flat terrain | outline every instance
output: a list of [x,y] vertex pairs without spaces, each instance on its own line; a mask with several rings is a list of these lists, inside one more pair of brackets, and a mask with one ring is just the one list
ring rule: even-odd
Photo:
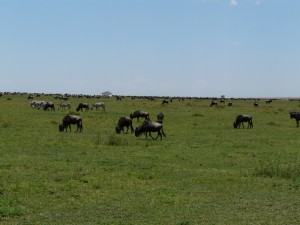
[[[290,111],[300,111],[299,101],[274,100],[270,105],[261,100],[258,107],[253,106],[254,100],[233,100],[233,107],[219,103],[217,107],[209,107],[211,99],[189,99],[183,100],[173,99],[173,103],[161,105],[161,98],[154,101],[126,97],[119,102],[115,99],[77,98],[70,97],[69,101],[72,105],[72,112],[76,113],[75,109],[79,102],[93,103],[103,101],[106,105],[106,112],[98,111],[79,112],[83,120],[83,133],[75,133],[76,127],[72,125],[72,132],[59,132],[58,125],[68,111],[46,111],[31,108],[26,95],[18,95],[0,96],[0,224],[7,224],[186,224],[289,224],[300,224],[300,130],[289,116]],[[143,136],[137,138],[132,133],[116,135],[114,128],[120,116],[126,116],[138,109],[149,111],[151,120],[156,120],[156,116],[160,111],[165,114],[164,129],[167,137],[162,140],[147,139]],[[254,129],[234,129],[232,124],[238,114],[248,114],[253,117]],[[37,100],[53,101],[56,106],[63,101],[50,96],[39,96]],[[136,119],[133,127],[137,126]]]

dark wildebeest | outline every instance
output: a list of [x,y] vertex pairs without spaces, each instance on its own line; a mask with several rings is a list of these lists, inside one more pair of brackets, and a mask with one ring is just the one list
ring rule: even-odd
[[230,100],[228,103],[229,108],[231,105],[232,107],[232,102]]
[[248,115],[238,115],[236,118],[235,122],[233,124],[234,128],[240,128],[240,124],[242,124],[244,130],[244,126],[243,122],[248,122],[248,128],[253,128],[253,124],[252,117]]
[[83,128],[82,124],[82,120],[79,116],[73,115],[68,115],[64,117],[62,122],[63,123],[59,124],[59,131],[63,132],[65,129],[66,133],[67,131],[68,126],[71,133],[71,124],[77,124],[77,128],[76,132],[78,132],[78,129],[80,133],[81,132]]
[[159,123],[163,123],[164,115],[161,111],[157,116],[157,122]]
[[[166,137],[165,132],[164,134],[162,123],[147,121],[148,120],[144,121],[142,125],[137,127],[136,126],[135,132],[135,136],[137,137],[144,133],[145,133],[146,138],[147,140],[147,134],[149,131],[149,136],[153,139],[157,139],[158,136],[160,136],[162,141],[162,134],[165,138]],[[156,132],[158,133],[156,138],[153,138],[151,134],[151,132]]]
[[130,114],[130,118],[132,119],[137,118],[137,123],[139,122],[139,118],[141,117],[146,119],[144,120],[150,120],[149,115],[149,114],[150,113],[146,112],[140,110],[138,110]]
[[210,107],[215,106],[219,105],[218,104],[217,102],[213,101],[211,101]]
[[272,103],[272,99],[268,99],[267,101],[266,99],[266,104],[268,104]]
[[298,112],[290,112],[290,118],[293,119],[293,117],[296,121],[297,125],[297,127],[299,127],[300,113]]
[[97,111],[99,107],[100,108],[101,107],[104,112],[105,110],[105,103],[103,102],[97,102],[99,103],[95,103],[91,106],[91,110],[94,108],[96,108]]
[[120,117],[118,121],[118,123],[116,127],[115,128],[117,134],[120,134],[122,130],[124,133],[124,128],[125,126],[127,128],[126,135],[128,132],[130,126],[131,132],[132,134],[134,130],[132,124],[132,119],[128,117]]
[[89,110],[89,105],[86,103],[79,103],[78,108],[77,106],[76,111],[82,111],[83,109],[84,107],[86,112],[87,111]]
[[49,109],[49,108],[53,111],[55,111],[55,107],[53,102],[46,102],[43,107],[45,111]]
[[163,105],[164,104],[169,104],[169,101],[165,99],[164,98],[161,104]]
[[254,102],[254,107],[258,107],[258,105],[259,107],[258,102]]

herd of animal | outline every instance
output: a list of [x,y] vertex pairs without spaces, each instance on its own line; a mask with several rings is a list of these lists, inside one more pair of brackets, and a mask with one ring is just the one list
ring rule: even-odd
[[[55,106],[53,102],[43,101],[32,100],[30,103],[31,107],[34,108],[39,109],[50,110],[48,109],[55,111]],[[99,110],[99,108],[102,108],[103,111],[105,111],[105,103],[103,102],[97,102],[93,104],[92,105],[90,108],[89,104],[85,103],[79,103],[76,109],[76,111],[83,111],[84,108],[86,110],[84,111],[93,110],[94,108],[97,110]],[[59,104],[58,105],[58,110],[63,110],[68,109],[70,112],[71,108],[71,104],[68,102],[63,102]]]
[[[132,134],[134,131],[136,138],[144,134],[146,138],[149,136],[153,139],[157,139],[159,136],[162,141],[162,136],[166,137],[163,128],[163,124],[164,114],[161,112],[157,114],[157,121],[151,121],[150,117],[148,112],[140,110],[136,110],[128,116],[123,116],[119,118],[117,124],[114,131],[118,134],[122,133],[128,133],[130,128]],[[64,132],[71,131],[71,125],[77,125],[77,129],[76,132],[82,132],[83,128],[82,118],[77,115],[66,115],[63,119],[59,126],[59,131]],[[244,128],[244,123],[248,124],[247,128],[249,129],[253,128],[253,121],[252,116],[248,115],[238,115],[233,123],[234,128]],[[105,102],[96,102],[90,106],[86,103],[79,103],[77,107],[76,106],[76,111],[86,111],[95,109],[99,110],[100,107],[105,112]],[[30,105],[33,108],[47,110],[51,110],[55,111],[55,106],[53,102],[31,100]],[[67,110],[71,111],[71,104],[68,102],[65,102],[58,104],[58,110]],[[290,112],[290,118],[296,120],[297,127],[299,127],[300,116],[300,112]],[[144,119],[140,126],[138,126],[134,129],[132,124],[135,117],[138,124],[140,122],[140,118]],[[216,101],[211,101],[210,107],[219,105]],[[153,132],[157,133],[157,137],[151,137]],[[162,104],[168,104],[168,100],[163,100]],[[273,100],[267,100],[265,104],[270,104]],[[254,106],[258,108],[258,103],[254,101]],[[228,106],[232,106],[231,100],[228,104]],[[221,104],[225,102],[220,101]],[[126,128],[126,131],[123,129]]]

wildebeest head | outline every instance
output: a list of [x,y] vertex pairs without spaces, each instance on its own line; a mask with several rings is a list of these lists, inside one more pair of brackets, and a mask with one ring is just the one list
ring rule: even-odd
[[63,124],[59,124],[58,128],[59,126],[59,131],[62,132],[64,131],[65,127],[64,128]]
[[135,136],[138,137],[141,135],[140,128],[142,127],[136,127],[135,132]]
[[120,134],[121,132],[121,127],[120,129],[119,125],[116,125],[115,130],[117,134]]

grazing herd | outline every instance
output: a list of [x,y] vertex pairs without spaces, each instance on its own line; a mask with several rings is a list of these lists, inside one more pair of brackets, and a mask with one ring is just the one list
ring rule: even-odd
[[[145,111],[141,110],[136,110],[131,113],[127,116],[123,116],[119,118],[115,128],[116,135],[123,133],[127,134],[130,128],[130,132],[135,134],[136,137],[139,137],[144,134],[146,139],[149,135],[153,139],[157,139],[159,136],[161,140],[167,135],[164,132],[163,125],[164,115],[161,111],[156,115],[157,121],[151,121],[149,113]],[[77,115],[72,115],[70,114],[65,116],[61,122],[58,127],[61,132],[65,131],[66,132],[69,130],[71,133],[71,125],[76,125],[77,127],[76,132],[83,132],[83,125],[82,118]],[[253,128],[253,120],[252,116],[240,114],[241,115],[237,115],[233,123],[233,128],[245,128],[244,123],[247,123],[247,128],[249,129]],[[45,101],[39,101],[33,100],[32,96],[28,96],[28,100],[31,100],[30,105],[34,109],[39,109],[55,111],[55,106],[53,102]],[[87,111],[95,109],[97,112],[100,108],[104,113],[106,109],[104,102],[96,102],[90,106],[86,103],[79,103],[76,109],[77,112]],[[57,110],[66,110],[71,111],[71,104],[68,102],[64,102],[57,105]],[[296,120],[297,127],[299,127],[300,116],[300,112],[290,112],[290,118]],[[218,106],[218,102],[213,100],[212,100],[209,107]],[[134,129],[133,126],[133,121],[136,117],[136,123],[142,123]],[[253,106],[258,108],[258,102],[254,100]],[[169,101],[164,99],[161,104],[169,104]],[[272,104],[272,99],[266,100],[266,104]],[[232,106],[232,102],[228,101],[228,106]],[[157,133],[156,137],[152,137],[152,133]],[[225,101],[221,99],[219,103],[225,103]],[[144,122],[140,122],[140,118],[144,118]],[[64,100],[67,101],[68,99]]]

